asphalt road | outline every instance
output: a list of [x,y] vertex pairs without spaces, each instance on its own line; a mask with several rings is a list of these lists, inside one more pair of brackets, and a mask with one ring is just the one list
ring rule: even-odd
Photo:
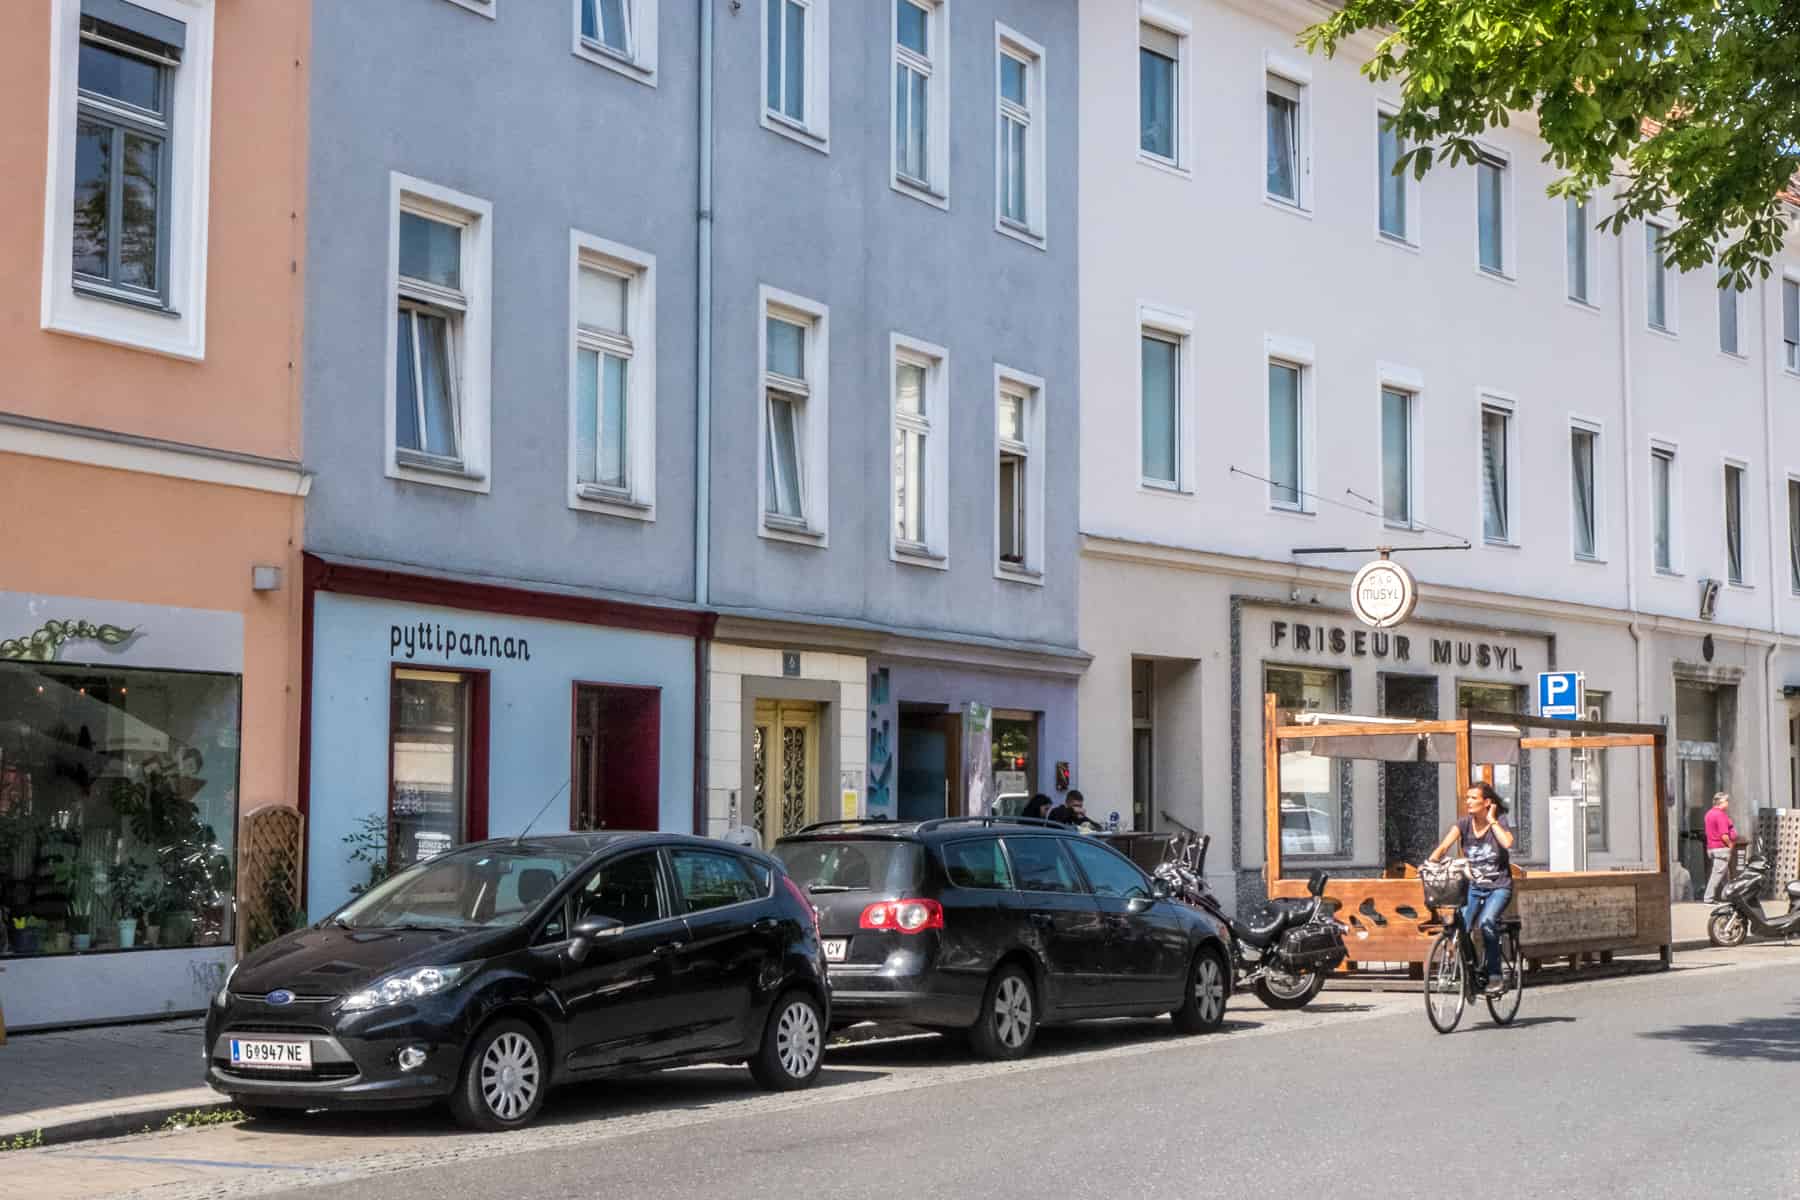
[[1516,1025],[1496,1029],[1479,1008],[1448,1038],[1431,1032],[1417,995],[1330,992],[1303,1014],[1273,1014],[1242,1000],[1224,1033],[1179,1039],[1161,1022],[1118,1023],[1045,1033],[1038,1056],[1021,1064],[970,1064],[956,1042],[929,1037],[834,1050],[819,1088],[794,1096],[762,1096],[736,1071],[707,1067],[566,1094],[543,1126],[518,1134],[477,1138],[448,1132],[431,1116],[384,1123],[331,1120],[274,1132],[244,1126],[41,1153],[63,1173],[134,1161],[193,1165],[189,1174],[138,1179],[145,1200],[261,1194],[304,1200],[416,1200],[420,1197],[827,1197],[903,1193],[910,1199],[996,1195],[1157,1198],[1234,1193],[1363,1196],[1762,1196],[1792,1194],[1800,1177],[1800,1134],[1790,1117],[1800,1055],[1800,952],[1768,947],[1728,955],[1686,955],[1675,972],[1528,990]]

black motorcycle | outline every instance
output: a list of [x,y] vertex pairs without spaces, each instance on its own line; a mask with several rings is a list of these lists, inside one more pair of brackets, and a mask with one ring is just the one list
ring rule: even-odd
[[1243,923],[1229,917],[1204,877],[1204,863],[1211,835],[1177,835],[1165,845],[1163,860],[1152,873],[1171,885],[1175,898],[1208,912],[1229,932],[1234,966],[1234,991],[1250,988],[1269,1009],[1300,1009],[1322,991],[1327,975],[1345,960],[1346,952],[1342,926],[1332,917],[1340,903],[1323,895],[1328,875],[1315,870],[1308,883],[1309,898],[1284,898],[1270,901],[1265,914],[1258,920]]
[[1764,911],[1761,894],[1770,871],[1769,861],[1759,840],[1743,870],[1725,889],[1722,903],[1710,913],[1707,927],[1709,939],[1713,945],[1727,948],[1741,945],[1751,933],[1766,937],[1781,937],[1784,941],[1800,934],[1800,881],[1789,882],[1785,889],[1790,907],[1788,914],[1772,918]]

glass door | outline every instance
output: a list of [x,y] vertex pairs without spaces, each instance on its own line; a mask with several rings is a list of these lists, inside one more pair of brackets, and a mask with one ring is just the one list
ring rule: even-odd
[[1675,852],[1677,860],[1689,873],[1695,899],[1699,898],[1710,874],[1703,823],[1721,779],[1720,694],[1717,688],[1701,684],[1677,683],[1678,836]]

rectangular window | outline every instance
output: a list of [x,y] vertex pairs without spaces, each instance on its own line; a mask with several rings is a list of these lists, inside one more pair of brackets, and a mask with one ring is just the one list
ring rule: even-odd
[[1412,447],[1413,395],[1396,389],[1383,388],[1381,393],[1382,471],[1383,516],[1386,521],[1399,525],[1410,525],[1412,521]]
[[486,838],[485,762],[477,762],[478,734],[478,692],[486,677],[478,673],[395,667],[392,674],[390,728],[390,794],[388,818],[388,864],[394,871],[429,859],[461,843]]
[[1588,202],[1574,197],[1565,197],[1565,227],[1567,284],[1569,298],[1584,304],[1592,303],[1590,288],[1590,255],[1592,236]]
[[1790,587],[1796,594],[1800,594],[1800,480],[1790,479],[1787,485],[1790,549]]
[[1044,483],[1041,452],[1044,443],[1042,381],[1004,368],[996,368],[996,422],[997,478],[996,494],[997,574],[1004,578],[1024,577],[1027,582],[1041,581],[1044,565],[1042,552]]
[[947,553],[949,432],[946,352],[941,348],[897,335],[892,338],[893,362],[891,444],[891,481],[892,495],[891,550],[897,558],[942,567]]
[[652,830],[660,828],[660,691],[654,687],[574,684],[574,712],[571,746],[570,830],[576,831],[609,829]]
[[1728,579],[1731,584],[1743,585],[1746,581],[1745,544],[1743,533],[1744,467],[1728,464],[1724,467],[1725,527]]
[[1304,444],[1305,400],[1303,393],[1303,370],[1300,366],[1271,360],[1268,365],[1268,421],[1270,502],[1275,508],[1304,509],[1305,484],[1304,469],[1306,448]]
[[[1333,854],[1341,850],[1340,823],[1345,772],[1336,760],[1304,750],[1287,749],[1280,756],[1279,771],[1281,844],[1283,854]],[[1266,666],[1263,691],[1275,694],[1277,706],[1285,713],[1319,712],[1332,713],[1342,712],[1343,676],[1339,671]]]
[[394,372],[394,420],[396,461],[401,466],[454,473],[463,472],[465,319],[470,306],[463,264],[466,222],[454,215],[403,207],[398,216],[399,243]]
[[1732,280],[1731,272],[1722,266],[1719,271],[1719,284],[1717,292],[1720,351],[1735,356],[1741,354],[1739,333],[1740,315],[1740,293]]
[[1512,541],[1510,471],[1512,413],[1507,409],[1483,404],[1481,411],[1482,498],[1484,538],[1489,542],[1508,543]]
[[1407,196],[1409,180],[1406,173],[1396,173],[1396,168],[1405,149],[1399,131],[1391,124],[1391,115],[1384,112],[1379,115],[1378,140],[1378,186],[1379,228],[1382,235],[1402,242],[1410,241]]
[[767,28],[766,96],[765,103],[767,110],[802,125],[806,123],[807,105],[808,5],[805,0],[765,0]]
[[573,49],[577,56],[650,85],[656,84],[656,59],[659,0],[574,0],[575,41]]
[[933,43],[935,5],[914,0],[895,0],[895,96],[894,105],[896,169],[901,179],[927,189],[932,187],[931,154],[931,82],[934,74]]
[[637,251],[576,232],[572,236],[572,447],[571,506],[644,519],[653,517],[655,448],[654,259]]
[[1046,157],[1044,55],[1041,47],[1013,31],[997,25],[996,205],[998,230],[1041,247],[1046,229],[1045,161]]
[[580,277],[577,348],[578,380],[582,435],[578,482],[622,496],[630,495],[630,467],[627,437],[628,427],[627,380],[633,353],[627,318],[629,279],[601,269],[581,267]]
[[1598,558],[1598,530],[1596,473],[1597,465],[1596,446],[1598,433],[1591,429],[1576,427],[1571,430],[1571,457],[1572,509],[1574,552],[1578,558],[1593,559]]
[[1028,219],[1027,196],[1028,171],[1027,166],[1031,114],[1028,104],[1027,77],[1030,69],[1029,64],[1003,51],[999,56],[1000,92],[1000,190],[1002,219],[1016,225],[1025,225]]
[[763,292],[763,364],[761,425],[762,527],[765,533],[816,542],[823,538],[825,527],[825,470],[828,441],[824,387],[826,368],[826,319],[824,307],[765,288]]
[[1144,481],[1175,487],[1179,486],[1180,402],[1182,340],[1174,335],[1146,330],[1141,333],[1141,476]]
[[1503,160],[1489,155],[1482,155],[1476,165],[1478,212],[1478,261],[1482,270],[1501,275],[1508,274],[1508,261],[1506,196],[1508,164]]
[[1672,331],[1669,307],[1669,270],[1665,262],[1664,229],[1655,223],[1646,223],[1646,268],[1645,283],[1647,319],[1651,327],[1666,332]]
[[1140,151],[1171,164],[1178,163],[1179,77],[1183,38],[1178,34],[1154,24],[1140,23]]
[[186,34],[185,24],[131,3],[87,1],[82,8],[77,76],[77,116],[75,129],[72,264],[76,288],[109,298],[168,307],[168,227],[173,135],[172,110],[175,76],[181,64]]
[[1267,74],[1266,79],[1266,189],[1269,196],[1296,205],[1301,204],[1302,136],[1301,120],[1303,89],[1301,85],[1277,75]]
[[829,0],[763,0],[764,127],[824,151],[828,148],[829,76]]
[[[1573,777],[1581,781],[1580,798],[1584,804],[1586,847],[1589,852],[1603,852],[1606,848],[1607,810],[1607,752],[1603,750],[1574,751]],[[1586,719],[1596,722],[1606,722],[1610,698],[1609,693],[1589,689],[1586,693],[1587,710]]]
[[1653,511],[1653,544],[1655,570],[1666,573],[1673,573],[1673,497],[1675,452],[1671,449],[1659,447],[1652,449],[1651,480]]
[[1792,372],[1800,372],[1800,281],[1785,278],[1782,282],[1784,357],[1785,368]]

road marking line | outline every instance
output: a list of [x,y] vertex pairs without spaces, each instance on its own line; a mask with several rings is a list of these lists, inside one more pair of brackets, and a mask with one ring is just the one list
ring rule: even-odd
[[56,1156],[64,1158],[81,1158],[123,1162],[230,1169],[242,1169],[284,1171],[296,1169],[293,1165],[256,1163],[184,1158],[169,1158],[146,1155],[131,1155],[76,1152],[63,1152]]

